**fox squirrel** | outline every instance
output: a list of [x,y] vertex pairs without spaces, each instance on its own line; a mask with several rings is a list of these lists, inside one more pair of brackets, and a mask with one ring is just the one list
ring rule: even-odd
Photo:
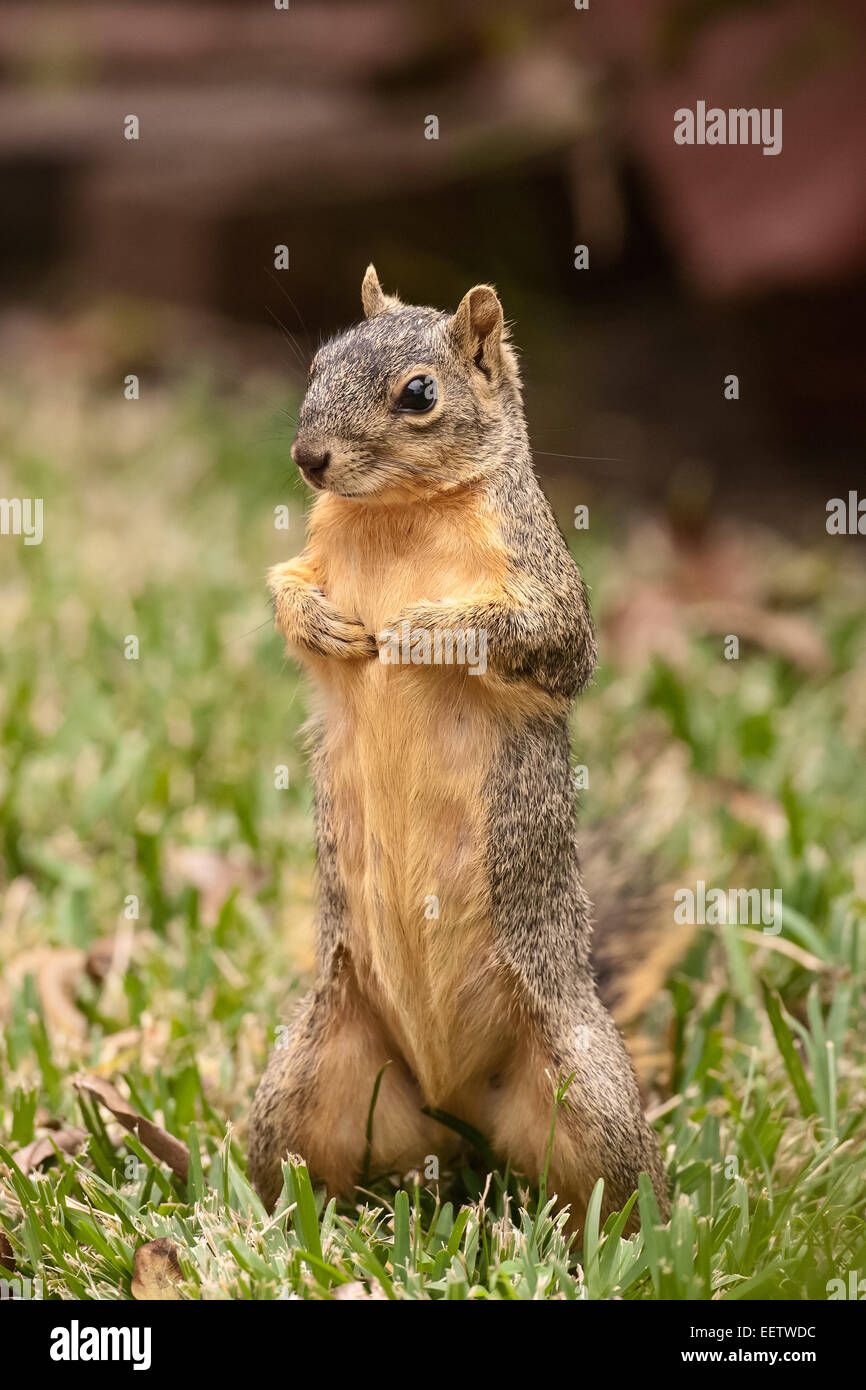
[[[320,890],[317,982],[302,1003],[285,1047],[274,1051],[253,1102],[249,1140],[250,1176],[269,1207],[281,1191],[281,1159],[297,1151],[332,1193],[352,1191],[369,1156],[373,1171],[407,1172],[433,1154],[447,1162],[461,1140],[421,1108],[443,1110],[484,1132],[496,1153],[533,1179],[545,1168],[557,1079],[574,1076],[556,1122],[548,1187],[579,1221],[597,1178],[604,1177],[606,1209],[624,1205],[643,1170],[649,1173],[663,1217],[670,1210],[666,1175],[620,1032],[598,994],[590,952],[591,908],[579,868],[567,721],[571,702],[593,675],[597,652],[585,588],[533,471],[517,364],[496,292],[484,284],[469,290],[453,315],[384,295],[372,264],[361,285],[365,320],[321,346],[314,359],[291,455],[317,493],[304,552],[269,572],[277,627],[316,683],[314,781]],[[367,1154],[367,1123],[376,1079],[387,1062],[373,1115],[371,1152]]]

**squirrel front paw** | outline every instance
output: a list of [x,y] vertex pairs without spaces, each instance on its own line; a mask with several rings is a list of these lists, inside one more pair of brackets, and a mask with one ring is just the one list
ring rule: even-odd
[[308,582],[300,581],[290,565],[274,567],[269,576],[269,586],[273,600],[276,626],[288,644],[323,656],[341,659],[364,659],[374,657],[377,652],[376,640],[358,619],[341,614],[330,601],[322,590]]
[[433,630],[438,627],[448,626],[449,619],[457,615],[454,606],[438,600],[428,600],[409,604],[383,624],[380,630],[380,634],[404,630],[407,624],[409,630]]
[[360,620],[341,615],[325,598],[315,608],[305,629],[301,644],[323,655],[343,659],[366,659],[377,656],[377,643],[373,635],[367,632]]
[[380,648],[396,638],[400,640],[411,640],[414,635],[423,632],[459,631],[467,628],[470,621],[470,610],[447,601],[430,600],[410,604],[388,621],[383,623],[376,636]]
[[487,668],[487,632],[472,621],[474,613],[470,605],[463,608],[446,601],[428,601],[407,606],[396,617],[382,625],[376,635],[380,661],[384,664],[401,665],[466,666],[473,675],[483,674]]

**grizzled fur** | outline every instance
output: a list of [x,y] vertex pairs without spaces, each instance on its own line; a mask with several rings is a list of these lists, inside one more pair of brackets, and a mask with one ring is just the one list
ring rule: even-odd
[[[270,575],[277,625],[321,691],[313,728],[319,899],[318,980],[295,1019],[288,1046],[274,1053],[255,1099],[249,1130],[252,1179],[269,1205],[278,1197],[284,1154],[299,1151],[332,1191],[352,1190],[369,1158],[377,1171],[422,1167],[428,1154],[453,1157],[457,1137],[424,1114],[430,1108],[449,1111],[485,1132],[501,1157],[535,1178],[545,1163],[556,1078],[574,1077],[556,1127],[550,1182],[578,1222],[596,1180],[604,1176],[606,1208],[622,1205],[648,1171],[663,1214],[669,1209],[665,1174],[621,1037],[597,992],[591,960],[591,912],[578,861],[567,721],[570,703],[592,675],[597,655],[585,588],[533,472],[516,363],[495,292],[485,285],[470,290],[453,316],[384,296],[371,266],[361,287],[366,320],[320,348],[313,363],[293,455],[318,494],[305,552]],[[426,633],[472,629],[487,633],[487,671],[479,675],[445,666],[387,665],[375,660],[384,635],[403,622]],[[400,392],[415,374],[436,381],[439,396],[429,410],[414,415],[399,410]],[[366,1152],[366,1125],[373,1086],[386,1063],[374,1117],[372,1153]]]

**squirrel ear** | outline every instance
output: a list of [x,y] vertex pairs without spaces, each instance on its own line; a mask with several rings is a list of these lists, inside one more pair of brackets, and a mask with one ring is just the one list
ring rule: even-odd
[[375,267],[371,262],[367,268],[362,282],[361,295],[364,312],[367,318],[375,317],[400,305],[400,300],[394,296],[385,295],[381,287]]
[[493,288],[487,285],[479,285],[474,287],[465,295],[451,321],[451,331],[462,353],[482,369],[488,372],[498,367],[501,361],[501,348],[504,325],[504,318],[501,304]]

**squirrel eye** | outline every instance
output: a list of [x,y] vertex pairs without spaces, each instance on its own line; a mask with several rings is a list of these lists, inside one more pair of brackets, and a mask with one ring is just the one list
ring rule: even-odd
[[438,398],[438,388],[435,378],[430,375],[419,375],[410,379],[403,388],[396,403],[396,411],[403,413],[424,413],[432,409]]

